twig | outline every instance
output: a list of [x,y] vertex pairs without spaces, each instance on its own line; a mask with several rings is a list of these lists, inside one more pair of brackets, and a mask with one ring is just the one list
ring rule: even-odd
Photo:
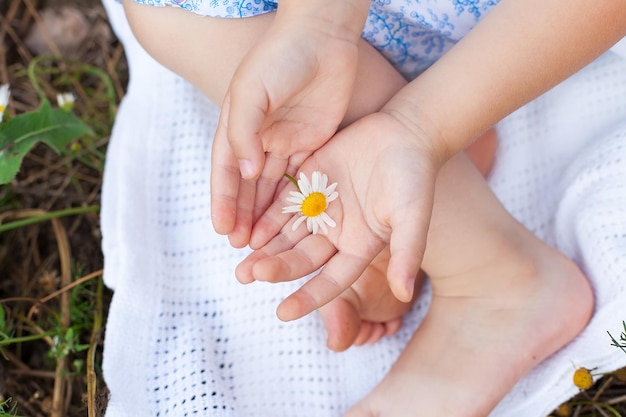
[[[38,339],[45,341],[51,348],[54,344],[54,342],[50,336],[55,333],[50,332],[46,332],[29,318],[22,315],[15,316],[23,323],[27,325],[30,332],[35,334],[39,336]],[[27,335],[23,337],[28,337]]]
[[88,417],[96,417],[96,413],[97,409],[96,405],[97,385],[97,381],[95,369],[95,355],[101,330],[103,310],[103,283],[101,279],[98,283],[93,325],[90,343],[87,355],[87,368],[86,372],[87,380],[87,387]]
[[606,403],[611,405],[618,404],[622,402],[626,402],[626,395],[621,395],[623,396],[613,398],[609,400],[606,401]]
[[100,270],[93,272],[74,281],[68,285],[58,290],[39,300],[39,302],[43,304],[52,299],[63,293],[68,291],[73,288],[79,285],[103,274],[103,270],[101,268]]
[[594,404],[594,408],[604,417],[611,417],[603,411],[597,404]]
[[[51,417],[63,417],[65,413],[66,385],[67,387],[66,369],[67,357],[64,355],[57,358],[57,362],[53,392]],[[51,220],[56,238],[58,247],[61,267],[61,283],[62,287],[68,287],[71,283],[71,261],[69,241],[65,230],[57,218]],[[69,304],[70,300],[68,292],[63,292],[60,299],[61,317],[61,326],[66,329],[70,327],[71,319]]]
[[597,401],[607,388],[609,388],[613,382],[614,377],[608,377],[598,389],[592,399],[592,401]]
[[3,350],[3,355],[7,357],[12,364],[18,368],[18,370],[25,371],[30,370],[30,368],[9,350]]
[[27,369],[29,370],[10,370],[9,373],[13,375],[22,376],[27,376],[45,379],[53,379],[55,376],[54,372],[49,371],[33,370]]
[[9,28],[9,25],[12,20],[17,12],[19,2],[12,2],[7,12],[5,17],[0,16],[0,22],[2,23],[2,27],[0,29],[0,72],[0,83],[5,84],[9,83],[8,72],[6,64],[6,50],[5,45],[4,38]]

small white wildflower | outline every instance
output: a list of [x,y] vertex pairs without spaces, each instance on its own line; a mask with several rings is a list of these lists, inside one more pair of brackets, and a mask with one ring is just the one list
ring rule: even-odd
[[71,111],[73,108],[75,101],[75,97],[72,93],[68,92],[64,92],[66,93],[61,93],[57,94],[57,103],[59,107],[60,108],[65,111]]
[[295,204],[283,208],[283,213],[300,213],[301,217],[297,219],[292,228],[295,231],[306,219],[307,229],[314,234],[318,233],[320,229],[326,234],[328,233],[327,225],[331,227],[335,227],[336,223],[325,211],[329,203],[336,199],[339,194],[335,191],[337,184],[336,182],[327,187],[328,179],[327,175],[314,170],[311,183],[304,173],[300,173],[300,178],[297,182],[300,192],[292,191],[290,193],[291,197],[286,198],[287,202]]
[[10,94],[10,89],[8,84],[4,84],[0,86],[0,122],[1,122],[5,111],[8,105]]

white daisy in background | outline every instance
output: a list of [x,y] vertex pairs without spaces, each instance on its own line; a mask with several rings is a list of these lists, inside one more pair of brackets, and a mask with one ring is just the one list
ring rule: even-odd
[[61,93],[57,94],[57,103],[59,107],[60,108],[65,111],[71,111],[74,105],[75,101],[75,97],[72,93],[68,92],[64,92],[66,93]]
[[10,89],[8,84],[4,84],[0,86],[0,122],[1,122],[3,118],[4,112],[8,105],[10,94]]
[[327,225],[331,227],[335,227],[336,223],[325,211],[329,203],[338,198],[338,193],[335,191],[337,184],[336,182],[327,187],[328,179],[327,175],[317,171],[313,171],[311,183],[304,173],[300,173],[300,178],[297,183],[300,192],[292,191],[290,193],[291,197],[286,198],[287,202],[295,204],[283,208],[283,213],[300,213],[301,215],[293,225],[292,230],[296,230],[306,219],[307,229],[314,234],[318,233],[320,229],[326,234],[328,233]]

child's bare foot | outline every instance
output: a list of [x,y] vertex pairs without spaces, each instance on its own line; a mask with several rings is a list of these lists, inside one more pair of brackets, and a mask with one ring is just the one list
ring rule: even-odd
[[[402,317],[410,308],[412,304],[399,301],[390,290],[386,274],[390,254],[388,246],[375,258],[356,282],[340,296],[324,306],[319,310],[327,332],[327,344],[330,349],[336,351],[342,351],[353,345],[357,346],[376,343],[383,337],[395,334],[400,328],[402,324]],[[425,276],[421,271],[416,281],[415,294],[417,294]]]
[[443,181],[454,181],[447,195],[437,196],[423,267],[430,277],[433,289],[433,300],[427,316],[388,375],[369,395],[348,411],[346,417],[422,416],[435,417],[485,417],[525,373],[569,342],[584,328],[593,312],[593,294],[585,277],[572,261],[540,240],[509,216],[468,172],[466,164],[463,172],[451,168],[439,178]]
[[[553,249],[543,248],[536,252],[542,258],[535,264],[520,262],[517,272],[512,264],[503,261],[500,265],[486,265],[456,276],[432,277],[433,299],[429,313],[392,369],[377,388],[347,413],[345,417],[396,417],[421,415],[432,417],[485,417],[522,376],[537,364],[573,339],[587,323],[592,309],[592,294],[585,278],[573,264]],[[495,283],[485,278],[497,273],[499,278]]]

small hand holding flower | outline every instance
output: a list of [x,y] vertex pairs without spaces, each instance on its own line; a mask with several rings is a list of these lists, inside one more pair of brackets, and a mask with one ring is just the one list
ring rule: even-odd
[[356,74],[358,51],[356,44],[360,30],[356,31],[355,39],[338,38],[322,25],[316,25],[311,21],[294,21],[277,16],[275,23],[242,62],[234,75],[225,99],[214,141],[212,156],[211,192],[212,221],[217,232],[228,235],[232,246],[241,247],[248,244],[252,225],[259,213],[267,209],[285,172],[291,172],[335,133],[347,110]]
[[[302,174],[318,171],[316,183],[326,198],[324,211],[303,209],[307,197],[314,188],[295,193],[292,185],[286,186],[269,209],[256,223],[251,240],[251,246],[258,249],[240,264],[236,272],[238,279],[243,283],[255,280],[274,282],[294,280],[316,271],[323,266],[322,271],[279,305],[278,314],[283,321],[297,319],[326,304],[352,285],[381,250],[389,243],[391,254],[387,275],[391,289],[398,299],[408,302],[412,298],[415,278],[423,255],[432,207],[436,175],[439,168],[437,160],[423,138],[416,138],[414,133],[391,114],[381,112],[366,116],[343,130],[305,161],[301,168]],[[311,220],[311,231],[316,227],[329,233],[311,233],[297,225]],[[287,212],[300,212],[297,216],[288,216],[283,211],[287,197],[295,204]],[[310,219],[321,212],[330,219],[318,222]],[[334,184],[329,187],[321,172],[326,174]]]

